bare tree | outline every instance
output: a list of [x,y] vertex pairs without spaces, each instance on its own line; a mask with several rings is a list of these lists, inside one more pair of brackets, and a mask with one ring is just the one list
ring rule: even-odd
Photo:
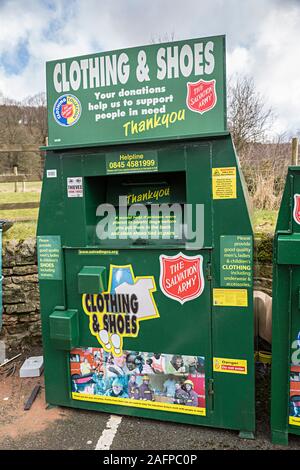
[[28,97],[23,103],[24,109],[24,124],[27,128],[32,136],[33,136],[35,141],[41,144],[45,143],[45,140],[47,136],[47,112],[46,97],[45,93],[41,92],[33,96]]
[[1,131],[1,137],[5,136],[6,143],[19,143],[19,136],[20,126],[22,122],[22,109],[19,102],[5,97],[2,99],[3,103],[1,107],[1,124],[2,122]]
[[243,152],[248,143],[255,142],[261,142],[264,138],[266,132],[269,128],[273,119],[273,110],[266,105],[261,95],[257,91],[253,79],[246,76],[238,76],[236,80],[231,79],[228,88],[228,127],[232,135],[236,148],[238,152]]
[[[45,144],[45,139],[47,135],[46,100],[44,92],[36,95],[29,97],[21,103],[6,97],[0,92],[0,144],[36,144],[37,146]],[[0,158],[0,173],[12,172],[12,168],[16,165],[19,169],[20,173],[31,173],[41,175],[43,166],[43,157],[39,152],[35,153],[21,152],[11,152],[7,153],[1,153]]]

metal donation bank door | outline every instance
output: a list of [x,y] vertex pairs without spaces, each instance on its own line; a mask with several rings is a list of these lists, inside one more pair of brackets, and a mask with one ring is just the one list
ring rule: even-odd
[[48,403],[148,418],[235,429],[250,437],[255,429],[252,277],[253,273],[253,238],[242,177],[230,136],[226,130],[225,39],[220,36],[129,49],[80,57],[47,63],[47,78],[49,135],[38,228],[38,252],[42,323],[45,358],[46,399]]

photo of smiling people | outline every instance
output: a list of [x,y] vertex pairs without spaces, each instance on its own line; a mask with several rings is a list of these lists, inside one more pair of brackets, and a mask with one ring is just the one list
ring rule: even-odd
[[73,399],[115,404],[116,403],[128,406],[143,407],[187,413],[205,415],[205,362],[204,357],[183,355],[130,351],[124,351],[122,356],[116,357],[100,348],[72,349],[70,356],[70,362],[72,393]]

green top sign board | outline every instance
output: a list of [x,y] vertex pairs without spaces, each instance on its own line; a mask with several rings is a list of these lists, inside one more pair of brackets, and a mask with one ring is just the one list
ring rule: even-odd
[[158,44],[47,62],[48,131],[50,147],[84,146],[182,138],[189,138],[204,135],[220,134],[226,132],[225,48],[225,36],[217,36],[208,38]]

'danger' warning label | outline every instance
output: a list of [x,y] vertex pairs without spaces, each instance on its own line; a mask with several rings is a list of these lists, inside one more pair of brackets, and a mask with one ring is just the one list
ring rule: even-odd
[[237,199],[236,180],[236,167],[225,167],[223,168],[212,168],[212,187],[213,199]]
[[236,359],[218,358],[214,357],[213,360],[213,368],[214,372],[234,373],[237,374],[247,374],[247,360]]

